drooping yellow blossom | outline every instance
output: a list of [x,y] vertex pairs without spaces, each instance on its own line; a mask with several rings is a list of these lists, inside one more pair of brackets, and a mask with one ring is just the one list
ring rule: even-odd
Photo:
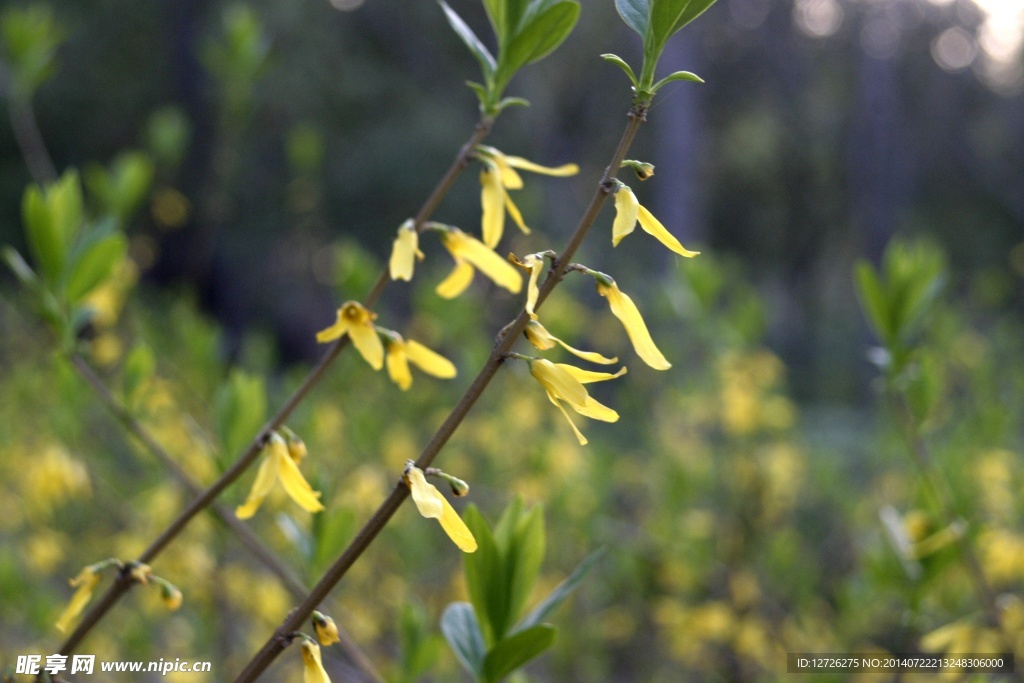
[[452,362],[423,345],[413,340],[405,340],[397,333],[389,331],[386,335],[386,363],[389,376],[403,391],[408,389],[412,382],[412,375],[409,366],[410,362],[428,374],[443,379],[449,379],[456,376],[457,370]]
[[528,280],[527,299],[525,309],[532,320],[537,318],[535,310],[539,296],[539,288],[538,284],[540,275],[543,271],[545,266],[543,254],[538,253],[528,255],[521,261],[513,255],[509,257],[519,266],[529,271],[530,275]]
[[612,364],[618,362],[618,358],[607,358],[595,352],[582,351],[571,346],[553,335],[536,319],[528,320],[523,334],[533,346],[539,350],[547,350],[552,348],[557,344],[581,359],[600,364]]
[[77,576],[69,581],[70,585],[77,588],[71,600],[56,622],[56,628],[63,633],[67,632],[70,625],[83,611],[91,599],[93,592],[101,577],[97,572],[94,564],[83,568]]
[[443,298],[449,299],[457,297],[468,287],[472,280],[475,267],[498,285],[514,294],[520,292],[522,285],[522,277],[515,267],[481,242],[456,228],[449,228],[441,233],[442,243],[454,259],[456,264],[450,275],[436,287],[436,293]]
[[317,611],[313,611],[312,620],[319,644],[325,647],[329,646],[340,641],[338,629],[335,622],[332,618]]
[[581,446],[588,443],[560,402],[565,401],[576,412],[587,417],[607,422],[616,422],[619,417],[618,413],[590,396],[583,384],[591,382],[609,380],[620,376],[626,372],[625,367],[617,373],[602,373],[586,371],[569,365],[552,363],[544,359],[535,358],[529,360],[531,374],[538,380],[545,389],[549,399],[562,413],[572,428]]
[[377,316],[357,302],[349,300],[338,309],[336,322],[329,327],[317,333],[317,340],[320,344],[336,340],[348,333],[353,344],[362,356],[375,370],[379,370],[383,365],[383,345],[372,322]]
[[423,471],[411,464],[405,471],[405,480],[410,489],[411,495],[419,512],[423,517],[438,519],[443,529],[455,544],[464,552],[471,553],[476,551],[477,543],[469,529],[452,506],[436,487],[426,481]]
[[245,503],[236,508],[236,516],[241,519],[251,518],[269,493],[278,478],[288,495],[305,510],[315,513],[324,509],[319,499],[321,494],[312,489],[301,473],[295,461],[290,454],[285,440],[279,434],[273,433],[266,447],[264,459],[259,468],[251,490]]
[[320,646],[316,643],[308,639],[304,639],[301,647],[301,651],[304,667],[304,683],[331,683],[330,679],[323,666],[321,656]]
[[409,219],[400,226],[396,237],[393,243],[393,248],[389,262],[390,279],[397,280],[411,281],[416,260],[423,260],[424,256],[418,247],[418,235],[413,220]]
[[691,258],[699,254],[699,252],[687,250],[646,208],[640,205],[633,191],[627,186],[620,184],[615,194],[615,203],[616,215],[613,225],[613,246],[617,246],[621,239],[633,232],[638,221],[645,231],[656,238],[672,251],[682,256]]
[[615,281],[609,277],[603,276],[596,279],[598,293],[608,300],[612,313],[618,318],[623,325],[637,354],[649,366],[658,370],[667,370],[672,366],[665,358],[655,344],[635,304],[629,296],[620,291]]
[[487,146],[479,146],[480,160],[485,164],[481,174],[482,234],[484,243],[491,248],[497,246],[503,234],[506,210],[520,229],[528,235],[530,231],[523,220],[520,212],[509,196],[507,190],[517,190],[523,188],[523,181],[515,169],[517,168],[541,174],[564,177],[576,174],[579,170],[577,164],[567,164],[557,167],[546,167],[529,161],[521,157],[507,156],[495,148]]

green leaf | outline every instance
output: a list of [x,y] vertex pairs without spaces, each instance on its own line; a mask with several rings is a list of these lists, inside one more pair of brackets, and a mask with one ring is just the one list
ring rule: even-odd
[[626,74],[634,87],[638,87],[638,82],[634,72],[630,66],[621,58],[614,54],[607,53],[601,55],[601,58],[619,66]]
[[223,448],[221,463],[228,461],[245,448],[263,425],[266,411],[266,394],[263,379],[257,376],[250,376],[239,370],[234,370],[218,392],[215,399],[214,416],[215,427]]
[[28,187],[23,195],[22,208],[22,215],[28,247],[36,261],[43,278],[50,282],[56,282],[63,273],[68,247],[62,236],[55,226],[42,192],[38,187],[33,185]]
[[127,405],[134,405],[137,401],[139,391],[153,375],[155,368],[155,358],[150,347],[144,344],[138,344],[131,351],[125,361],[123,369],[123,391]]
[[479,62],[485,76],[485,80],[490,83],[497,67],[495,59],[471,29],[454,10],[449,7],[443,0],[438,1],[444,11],[449,24]]
[[127,239],[121,234],[111,234],[95,242],[74,259],[71,265],[65,292],[67,301],[71,304],[75,304],[110,276],[115,267],[122,261],[127,251]]
[[39,283],[35,273],[19,252],[11,246],[5,246],[2,251],[2,257],[11,270],[22,284],[33,291],[38,291]]
[[670,37],[696,18],[712,5],[716,0],[651,0],[649,35],[645,40],[652,39],[659,47],[664,45]]
[[640,35],[642,39],[646,40],[649,20],[650,4],[650,0],[615,0],[616,8],[620,16],[627,25]]
[[448,605],[442,616],[441,623],[442,633],[459,660],[468,671],[478,679],[482,675],[484,663],[485,647],[477,618],[471,605],[464,602],[456,602]]
[[506,576],[511,578],[508,583],[509,597],[508,621],[504,626],[502,633],[519,617],[538,577],[545,552],[545,530],[542,504],[534,506],[518,520],[512,542],[506,552]]
[[869,322],[882,343],[890,347],[893,340],[893,331],[890,324],[890,320],[887,297],[873,267],[867,262],[862,260],[855,265],[855,279],[857,287],[857,291],[862,307]]
[[561,605],[578,586],[591,568],[604,555],[604,548],[599,548],[589,556],[536,607],[515,628],[516,632],[531,628],[543,621]]
[[698,76],[690,72],[682,71],[677,71],[660,80],[652,86],[651,91],[652,93],[656,93],[661,87],[670,82],[682,80],[700,83],[704,83],[704,80]]
[[487,653],[483,665],[483,678],[490,683],[496,683],[552,646],[554,642],[556,631],[554,627],[542,624],[518,632],[500,642]]
[[82,224],[83,216],[83,201],[81,185],[77,172],[69,169],[57,182],[46,189],[46,200],[54,230],[60,235],[64,245],[70,245]]
[[477,552],[463,555],[464,571],[470,599],[482,622],[480,626],[485,641],[491,645],[501,637],[495,630],[495,624],[507,623],[507,597],[503,558],[493,535],[485,520],[474,505],[469,505],[464,512],[463,518],[478,543]]
[[499,111],[511,106],[522,106],[526,107],[530,106],[530,102],[524,98],[518,97],[505,97],[500,100],[494,108]]
[[499,55],[499,64],[496,82],[500,87],[504,86],[519,69],[544,57],[558,47],[571,32],[579,16],[580,6],[573,0],[539,0],[530,5],[522,20],[522,25],[503,48]]

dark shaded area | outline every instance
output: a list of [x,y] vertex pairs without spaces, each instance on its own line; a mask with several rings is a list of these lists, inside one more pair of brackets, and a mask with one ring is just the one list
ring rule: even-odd
[[[675,85],[660,95],[635,155],[656,163],[658,175],[636,192],[685,244],[742,257],[769,304],[770,340],[787,361],[797,395],[820,400],[848,399],[862,393],[867,370],[835,359],[855,357],[868,341],[848,280],[855,257],[876,258],[894,232],[928,232],[943,240],[963,281],[984,283],[996,304],[1020,310],[1021,273],[1012,271],[1008,255],[1024,234],[1024,96],[995,92],[969,69],[952,74],[935,65],[934,40],[951,25],[975,32],[982,17],[968,0],[937,6],[922,0],[841,3],[842,21],[829,37],[810,37],[798,29],[799,7],[786,0],[722,0],[670,46],[663,68],[693,70],[708,81],[705,86]],[[220,34],[224,2],[186,0],[157,3],[53,3],[70,36],[60,55],[61,71],[37,94],[37,116],[58,168],[109,160],[121,149],[143,146],[148,118],[161,107],[177,106],[191,125],[181,164],[162,168],[156,189],[174,188],[188,199],[191,210],[182,226],[161,225],[146,211],[133,227],[133,250],[153,283],[194,287],[205,305],[228,329],[227,354],[237,353],[242,334],[251,328],[273,331],[283,363],[316,355],[311,333],[332,316],[344,262],[330,246],[340,237],[353,238],[383,259],[396,226],[414,211],[474,123],[476,104],[462,80],[477,78],[473,60],[446,26],[436,4],[375,0],[352,12],[339,12],[326,2],[253,4],[270,47],[267,65],[240,96],[210,74],[203,47]],[[526,70],[511,88],[534,106],[505,113],[491,144],[544,163],[581,162],[581,177],[522,200],[531,222],[554,238],[570,230],[625,110],[627,94],[622,74],[596,57],[609,50],[636,62],[639,42],[617,19],[611,2],[586,3],[578,30],[554,57]],[[5,122],[0,142],[0,240],[19,244],[19,194],[29,178]],[[446,222],[476,225],[475,180],[470,175],[442,208]],[[322,158],[297,162],[288,141],[298,126],[308,126],[322,146]],[[487,22],[475,2],[452,3],[482,35]],[[652,250],[659,268],[676,267]]]

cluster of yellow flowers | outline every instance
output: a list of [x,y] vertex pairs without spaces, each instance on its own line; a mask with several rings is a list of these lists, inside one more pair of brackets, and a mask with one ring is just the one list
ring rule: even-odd
[[70,585],[77,589],[54,625],[64,634],[76,620],[91,600],[95,589],[101,580],[103,570],[114,567],[130,576],[133,581],[143,585],[153,584],[159,587],[164,605],[170,610],[177,610],[183,602],[182,592],[167,580],[153,574],[149,565],[138,563],[125,564],[115,557],[83,567],[77,576],[69,580]]

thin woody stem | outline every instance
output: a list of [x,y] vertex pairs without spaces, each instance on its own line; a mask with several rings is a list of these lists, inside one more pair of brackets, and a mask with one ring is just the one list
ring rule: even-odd
[[[294,609],[236,679],[234,683],[253,683],[287,646],[283,636],[297,629],[319,605],[381,532],[410,493],[408,487],[400,479],[385,500],[299,606]],[[481,370],[416,460],[416,466],[424,470],[430,465],[481,396],[524,329],[529,317],[524,307],[514,321],[503,329],[498,341]],[[639,128],[645,119],[645,108],[635,106],[628,114],[628,122],[610,163],[601,179],[589,204],[565,248],[558,258],[554,268],[541,287],[536,306],[540,306],[564,275],[566,267],[593,225],[611,190],[611,181],[628,151]]]
[[[201,494],[202,488],[156,440],[131,412],[113,393],[81,355],[71,354],[70,362],[80,376],[90,387],[121,426],[141,443],[171,474],[189,494],[195,496]],[[309,590],[299,577],[269,548],[263,543],[257,534],[228,508],[215,502],[209,510],[233,532],[247,549],[275,575],[296,599],[301,599]],[[339,624],[338,633],[342,647],[353,663],[374,681],[381,682],[383,678],[366,655],[344,629]]]
[[[198,513],[213,503],[220,493],[241,476],[260,454],[274,430],[280,428],[296,408],[321,381],[336,358],[348,344],[350,338],[346,335],[332,344],[298,387],[259,432],[233,465],[189,504],[149,546],[136,561],[148,564],[179,534]],[[493,118],[482,118],[414,219],[419,227],[436,208],[469,162],[474,149],[489,133],[493,125]],[[60,654],[70,654],[85,636],[131,587],[130,577],[121,576],[108,589],[96,604],[83,617],[79,625],[61,647]],[[373,307],[391,280],[386,267],[363,302],[366,307]]]
[[28,167],[32,179],[38,184],[42,185],[57,180],[56,170],[42,137],[30,102],[15,101],[11,99],[9,106],[9,117],[15,139]]

